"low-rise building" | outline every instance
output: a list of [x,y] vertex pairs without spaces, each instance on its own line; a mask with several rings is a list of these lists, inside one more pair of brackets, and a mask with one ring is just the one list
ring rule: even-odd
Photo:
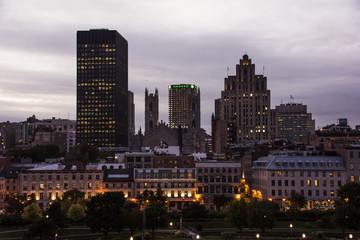
[[346,183],[346,174],[344,164],[340,157],[316,156],[269,156],[262,157],[253,162],[253,187],[261,192],[263,198],[269,199],[278,202],[283,209],[289,204],[289,200],[292,191],[299,193],[304,196],[307,203],[306,209],[319,208],[333,208],[336,197],[336,190]]
[[220,162],[213,160],[203,160],[205,161],[195,163],[197,178],[197,196],[201,203],[205,205],[207,209],[212,210],[216,209],[214,202],[214,197],[222,195],[232,197],[240,198],[240,194],[244,192],[244,187],[245,182],[242,178],[241,167],[241,163],[237,162]]
[[40,208],[45,209],[49,206],[49,204],[57,198],[62,198],[63,194],[68,190],[77,189],[86,193],[85,197],[88,198],[102,192],[103,172],[102,170],[77,170],[75,165],[48,164],[46,165],[39,165],[34,168],[22,171],[19,175],[19,194],[21,195],[28,196],[35,193],[35,198]]

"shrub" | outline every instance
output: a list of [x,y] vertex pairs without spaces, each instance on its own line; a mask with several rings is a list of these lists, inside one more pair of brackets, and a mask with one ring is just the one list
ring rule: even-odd
[[[134,235],[134,240],[142,240],[142,233],[138,233]],[[150,240],[151,238],[151,236],[149,232],[146,232],[144,236],[145,240]]]

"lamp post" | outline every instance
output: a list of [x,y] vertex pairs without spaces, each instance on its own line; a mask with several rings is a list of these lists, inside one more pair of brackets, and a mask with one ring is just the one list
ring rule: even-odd
[[302,238],[306,239],[304,238],[306,238],[306,234],[304,233],[302,234]]
[[293,224],[290,224],[291,234],[291,240],[292,238],[292,232]]
[[169,223],[170,227],[170,232],[169,230],[170,240],[171,238],[172,232],[173,222],[171,222]]
[[196,239],[199,240],[200,239],[200,235],[196,235]]
[[353,237],[353,235],[351,234],[349,234],[349,239],[352,239]]
[[260,234],[257,233],[256,236],[257,240],[258,239],[260,238]]

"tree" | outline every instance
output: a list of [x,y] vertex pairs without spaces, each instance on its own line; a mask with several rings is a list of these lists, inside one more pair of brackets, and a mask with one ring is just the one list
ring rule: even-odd
[[72,204],[69,209],[67,215],[68,219],[73,220],[71,221],[77,222],[81,220],[85,217],[85,214],[84,209],[80,204],[76,203],[77,204]]
[[10,197],[6,202],[5,208],[6,212],[6,213],[13,214],[22,214],[25,207],[35,202],[35,194],[32,194],[26,197],[22,195]]
[[187,219],[194,219],[205,218],[207,215],[206,207],[198,202],[193,202],[186,206],[182,211],[182,216]]
[[140,194],[137,199],[139,203],[146,207],[144,208],[146,219],[146,226],[147,228],[152,230],[152,234],[154,238],[154,235],[155,229],[166,224],[167,213],[167,209],[166,207],[167,201],[164,192],[160,188],[155,191],[155,192],[147,190]]
[[53,202],[47,210],[46,209],[45,215],[47,215],[49,219],[53,221],[57,228],[63,228],[67,227],[66,221],[67,221],[66,217],[64,213],[61,209],[61,207],[60,202],[56,201],[54,202]]
[[239,200],[234,200],[228,203],[225,212],[226,217],[225,220],[232,225],[236,227],[240,230],[240,235],[242,240],[242,230],[248,223],[248,212],[247,205],[248,205],[243,198],[238,201]]
[[32,239],[36,237],[39,237],[40,239],[49,239],[47,240],[54,239],[56,232],[57,228],[53,221],[49,219],[44,219],[44,218],[32,224],[28,230],[24,235],[24,239]]
[[137,203],[129,201],[127,201],[124,206],[124,212],[126,217],[127,215],[126,226],[130,231],[131,235],[134,235],[136,229],[141,229],[142,227],[142,214],[140,210],[140,205]]
[[279,205],[275,203],[268,200],[257,201],[256,199],[251,201],[248,205],[248,214],[249,227],[252,228],[259,228],[265,234],[266,229],[272,229],[275,225],[275,216],[279,211]]
[[62,200],[60,200],[61,206],[62,209],[64,213],[66,213],[68,212],[71,205],[74,204],[80,204],[84,209],[86,205],[85,198],[85,192],[80,191],[77,189],[67,190],[63,195]]
[[354,183],[348,183],[341,187],[337,191],[337,195],[339,199],[335,203],[335,207],[336,211],[335,214],[334,219],[337,224],[342,227],[344,233],[346,229],[350,229],[357,230],[360,226],[360,184]]
[[42,217],[42,212],[40,208],[34,203],[33,203],[28,206],[24,208],[24,213],[23,211],[22,218],[26,221],[32,223],[39,221]]
[[292,191],[289,200],[291,203],[291,207],[298,209],[302,208],[305,204],[306,203],[305,198],[304,196],[294,191]]
[[90,162],[96,162],[97,158],[99,154],[99,150],[97,147],[87,144],[89,143],[83,142],[81,143],[70,150],[68,158],[77,159],[75,160],[82,162],[84,166]]
[[226,196],[222,194],[223,195],[216,195],[214,196],[214,200],[213,200],[216,207],[217,212],[218,211],[223,209],[222,208],[226,206],[233,198],[229,196]]
[[91,200],[87,203],[86,216],[85,221],[87,226],[89,226],[92,232],[102,232],[106,239],[108,234],[111,231],[116,231],[120,232],[124,228],[126,215],[125,217],[123,208],[125,201],[124,196],[122,192],[105,192],[107,193],[97,195],[91,198]]

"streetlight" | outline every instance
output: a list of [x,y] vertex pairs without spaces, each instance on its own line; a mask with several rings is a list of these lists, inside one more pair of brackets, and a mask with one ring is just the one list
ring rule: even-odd
[[131,235],[130,240],[133,240],[133,237]]
[[200,236],[198,235],[196,235],[196,239],[199,240],[200,238]]
[[256,236],[256,238],[260,238],[260,234],[257,233]]
[[292,232],[293,224],[290,224],[291,234],[291,240],[292,238]]
[[349,239],[352,239],[353,237],[353,235],[351,234],[349,234]]
[[304,238],[306,238],[306,234],[304,233],[302,234],[302,238],[306,239]]

